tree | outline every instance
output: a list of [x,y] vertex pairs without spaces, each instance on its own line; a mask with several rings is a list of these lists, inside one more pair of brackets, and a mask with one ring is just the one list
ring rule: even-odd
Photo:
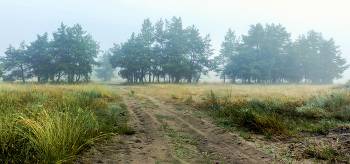
[[152,67],[154,68],[153,73],[155,75],[157,75],[157,80],[159,83],[159,79],[161,75],[164,79],[164,83],[165,81],[165,76],[166,72],[164,71],[163,66],[167,63],[167,59],[168,59],[165,52],[165,47],[166,41],[164,27],[164,23],[161,18],[155,25],[155,34],[154,32],[155,43],[156,43],[154,47],[153,46],[154,59],[156,66]]
[[199,30],[193,25],[187,28],[186,27],[187,36],[188,40],[187,41],[186,50],[187,48],[187,54],[185,54],[189,61],[189,71],[187,77],[187,82],[190,83],[192,82],[192,78],[195,77],[195,80],[197,83],[202,73],[207,71],[204,70],[205,66],[207,69],[209,66],[209,57],[213,54],[213,50],[211,48],[210,41],[211,41],[209,33],[205,38],[202,38],[199,34]]
[[305,82],[310,81],[313,83],[317,83],[326,84],[333,83],[333,79],[337,79],[342,77],[342,73],[350,66],[346,64],[346,59],[340,57],[341,51],[339,50],[339,46],[336,46],[334,41],[332,38],[328,40],[324,39],[321,33],[316,32],[311,30],[305,35],[300,36],[296,42],[297,48],[297,55],[300,56],[301,66],[301,74],[305,81]]
[[187,53],[186,51],[187,39],[184,29],[182,27],[182,19],[180,18],[173,17],[170,22],[166,20],[166,28],[165,39],[166,37],[165,51],[167,58],[167,62],[163,67],[164,71],[168,73],[169,77],[169,83],[171,77],[175,83],[178,83],[184,77],[186,78],[189,72],[189,60],[183,55]]
[[90,77],[92,70],[92,66],[96,66],[100,64],[95,60],[99,52],[99,43],[93,40],[92,36],[90,34],[86,34],[86,31],[83,31],[81,26],[78,24],[74,25],[72,28],[68,27],[68,29],[62,22],[60,27],[57,31],[53,33],[53,40],[51,44],[51,52],[55,57],[57,83],[62,76],[66,76],[69,82],[71,83],[75,81],[78,82],[83,78],[87,81]]
[[30,46],[27,47],[28,61],[29,67],[33,76],[37,76],[38,82],[48,82],[49,79],[53,79],[54,75],[55,72],[52,70],[55,70],[54,63],[54,57],[50,54],[49,49],[48,34],[44,32],[44,35],[40,36],[41,35],[37,35],[37,40],[33,41]]
[[274,60],[274,64],[271,70],[271,79],[272,83],[275,83],[281,79],[285,77],[284,72],[284,66],[290,62],[286,60],[287,54],[291,52],[289,52],[290,48],[289,48],[292,43],[291,38],[291,34],[287,32],[285,27],[283,27],[280,23],[279,25],[271,24],[272,25],[266,24],[265,29],[265,39],[266,39],[265,43],[267,43],[267,50],[270,55],[270,60]]
[[24,84],[26,79],[31,78],[31,76],[27,60],[27,54],[25,42],[23,41],[20,45],[19,49],[15,49],[14,47],[10,45],[5,52],[5,56],[0,59],[3,63],[2,63],[4,71],[10,71],[10,73],[4,76],[3,79],[5,81],[13,81],[16,79],[21,79]]
[[143,21],[141,32],[139,36],[144,46],[143,51],[141,55],[143,56],[142,63],[142,64],[144,68],[148,73],[149,77],[149,82],[151,82],[152,68],[153,66],[153,70],[155,69],[154,66],[156,65],[155,62],[154,58],[155,58],[154,54],[152,50],[152,44],[153,44],[155,39],[154,36],[154,27],[153,27],[151,22],[148,17],[148,19],[144,20],[144,23]]
[[239,76],[244,81],[248,80],[248,83],[250,83],[252,79],[259,83],[270,81],[274,83],[279,79],[279,80],[283,78],[283,68],[286,61],[285,59],[289,49],[291,41],[290,40],[290,34],[285,31],[285,28],[280,25],[268,24],[264,27],[259,23],[255,25],[251,25],[247,35],[243,35],[241,41],[237,47],[237,52],[236,57],[231,57],[229,61],[229,66],[225,67],[226,68],[225,73],[230,75],[231,78],[235,78],[235,76]]
[[110,58],[110,62],[112,66],[112,68],[116,68],[117,67],[121,68],[118,74],[123,78],[125,78],[130,82],[143,82],[147,68],[146,66],[141,63],[145,60],[145,57],[143,53],[144,45],[141,40],[139,36],[135,36],[135,33],[132,33],[131,37],[128,41],[121,45],[115,44],[111,51],[113,55]]
[[[214,58],[215,64],[216,66],[215,71],[220,77],[220,79],[223,79],[224,84],[226,80],[226,78],[227,78],[224,70],[225,70],[226,65],[227,65],[230,58],[231,57],[237,53],[236,51],[236,47],[238,43],[236,39],[236,37],[235,32],[230,29],[229,28],[225,36],[225,40],[222,42],[219,56],[217,56]],[[235,76],[237,75],[231,74],[230,74],[233,83],[235,80]]]
[[100,56],[99,63],[101,64],[99,69],[96,69],[97,77],[102,80],[105,81],[110,81],[111,79],[111,78],[115,77],[114,73],[114,69],[113,69],[111,64],[109,62],[109,58],[110,58],[112,54],[111,55],[110,51],[105,51],[101,57]]
[[297,46],[296,42],[289,44],[286,48],[287,53],[286,54],[283,59],[283,67],[282,65],[280,69],[281,69],[282,75],[281,75],[283,79],[281,80],[285,80],[292,83],[298,83],[302,80],[301,69],[301,59],[297,52]]
[[239,53],[236,55],[230,56],[229,61],[225,66],[223,69],[224,70],[223,74],[224,74],[231,78],[237,77],[237,78],[242,80],[242,83],[246,83],[246,80],[249,80],[248,83],[250,83],[250,78],[256,73],[253,68],[252,61],[254,61],[254,52],[253,50],[246,47],[242,44],[238,44],[236,48]]
[[159,77],[163,77],[165,82],[166,75],[170,81],[177,83],[186,78],[188,82],[192,82],[192,80],[198,81],[201,75],[208,72],[210,65],[209,57],[213,54],[213,50],[210,44],[211,40],[209,34],[203,39],[199,34],[199,30],[193,25],[183,30],[181,18],[173,17],[170,21],[166,20],[164,29],[164,23],[161,18],[153,27],[149,19],[144,20],[140,34],[136,35],[134,32],[129,40],[125,43],[118,45],[111,49],[113,55],[109,58],[113,68],[120,67],[119,75],[123,78],[125,78],[130,82],[142,82],[147,79],[145,77],[148,73],[149,81],[150,83],[152,81],[151,77],[153,74],[153,83],[156,76],[159,83]]
[[338,79],[342,78],[342,74],[345,70],[349,68],[349,64],[346,64],[346,59],[341,57],[341,52],[339,49],[340,46],[336,46],[333,38],[332,38],[328,40],[323,40],[323,41],[320,48],[320,53],[322,70],[321,75],[321,83],[327,84],[331,84],[333,83],[333,79]]

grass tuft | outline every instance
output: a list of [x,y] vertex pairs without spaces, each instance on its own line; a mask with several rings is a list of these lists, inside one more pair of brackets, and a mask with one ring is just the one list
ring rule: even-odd
[[[102,86],[88,85],[76,85],[72,86],[64,85],[18,85],[2,84],[0,90],[0,163],[65,163],[74,159],[77,154],[89,147],[97,140],[105,139],[115,134],[117,127],[120,126],[115,116],[122,111],[123,105],[118,105],[122,100],[118,94]],[[116,105],[108,107],[113,101]]]

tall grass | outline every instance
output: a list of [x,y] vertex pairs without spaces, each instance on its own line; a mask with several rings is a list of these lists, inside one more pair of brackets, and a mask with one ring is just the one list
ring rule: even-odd
[[332,87],[329,85],[250,85],[228,84],[175,84],[169,83],[171,84],[155,84],[133,85],[128,86],[129,90],[134,90],[135,92],[145,94],[167,98],[171,98],[171,94],[168,93],[172,92],[175,93],[179,99],[188,97],[192,94],[193,98],[198,97],[209,96],[211,89],[218,97],[228,97],[229,100],[245,99],[249,99],[253,97],[262,97],[269,96],[280,97],[280,96],[305,98],[309,97],[313,95],[320,90],[324,90],[324,92],[328,92]]
[[301,130],[321,132],[330,128],[337,126],[338,124],[347,123],[350,121],[350,90],[338,90],[328,91],[322,90],[313,93],[306,97],[294,97],[281,94],[280,96],[270,95],[252,95],[250,99],[230,99],[226,96],[219,96],[223,94],[211,92],[207,97],[207,98],[202,106],[207,110],[215,117],[222,120],[226,125],[244,128],[250,131],[254,131],[260,133],[279,135],[292,135],[296,134]]
[[0,92],[0,163],[60,163],[70,161],[80,152],[92,144],[96,140],[105,137],[110,136],[114,126],[105,121],[105,117],[96,113],[109,108],[108,102],[121,102],[121,97],[117,94],[108,90],[107,88],[94,86],[58,86],[44,85],[40,86],[36,85],[12,85],[2,84]]

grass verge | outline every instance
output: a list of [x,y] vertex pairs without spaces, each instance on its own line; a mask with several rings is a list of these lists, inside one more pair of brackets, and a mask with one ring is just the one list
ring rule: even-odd
[[[116,93],[103,86],[91,85],[76,85],[72,86],[56,85],[16,85],[2,84],[0,91],[0,163],[63,163],[71,161],[81,152],[88,148],[96,141],[107,138],[118,133],[128,133],[133,130],[123,124],[123,120],[119,121],[114,117],[124,111],[126,106],[122,102],[122,98]],[[115,105],[109,106],[110,102]]]

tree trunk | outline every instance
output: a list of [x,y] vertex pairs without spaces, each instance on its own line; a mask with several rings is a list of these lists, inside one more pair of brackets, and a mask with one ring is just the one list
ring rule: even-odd
[[24,84],[25,82],[24,73],[23,68],[21,65],[20,69],[21,67],[21,74],[23,82]]
[[151,83],[151,72],[149,70],[149,83]]
[[61,75],[61,71],[58,71],[58,77],[56,82],[58,83],[60,79]]
[[190,75],[187,81],[187,83],[191,83],[192,79],[192,76]]
[[82,75],[79,74],[76,79],[77,84],[80,80],[80,76]]
[[200,74],[196,80],[196,83],[198,83],[201,76]]

